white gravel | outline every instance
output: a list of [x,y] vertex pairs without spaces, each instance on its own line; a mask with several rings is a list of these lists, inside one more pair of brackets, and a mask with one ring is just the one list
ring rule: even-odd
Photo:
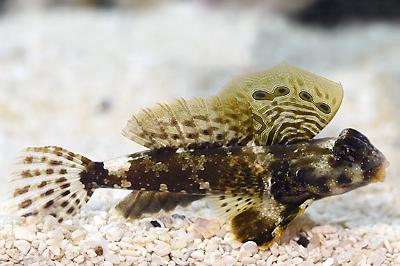
[[[87,210],[81,218],[70,221],[66,225],[47,228],[44,224],[48,221],[56,221],[52,216],[45,217],[45,222],[32,218],[20,219],[16,221],[0,224],[0,260],[26,264],[41,263],[52,265],[56,262],[60,262],[64,265],[71,263],[84,263],[88,265],[103,263],[126,265],[151,262],[152,265],[192,265],[202,262],[208,265],[225,265],[242,264],[268,265],[272,263],[298,265],[341,265],[350,263],[356,265],[395,265],[400,262],[399,254],[400,250],[399,234],[400,226],[391,226],[380,224],[369,227],[360,227],[351,231],[332,225],[323,225],[304,230],[301,235],[309,240],[308,246],[304,247],[296,242],[300,236],[293,236],[289,242],[275,244],[268,250],[259,249],[255,243],[250,241],[243,244],[232,244],[229,238],[215,236],[209,239],[195,237],[196,233],[188,227],[198,218],[184,218],[186,226],[176,229],[171,225],[176,221],[173,217],[168,227],[157,228],[149,225],[152,219],[160,220],[170,219],[170,215],[159,214],[151,218],[147,218],[129,223],[115,222],[122,219],[108,212]],[[14,229],[18,226],[24,226],[35,237],[30,241],[18,239]],[[106,238],[109,231],[123,230],[121,240],[111,240]],[[185,244],[176,248],[172,240],[185,234]],[[104,225],[96,226],[93,216],[104,218]],[[54,242],[54,231],[62,237],[61,241]],[[91,227],[91,234],[84,234],[84,227]],[[111,229],[108,224],[116,224]],[[221,226],[220,231],[226,229]]]
[[[200,216],[201,206],[194,206],[192,214],[187,216],[158,214],[153,217],[129,222],[114,214],[112,207],[123,192],[104,190],[96,192],[89,205],[78,217],[61,227],[50,216],[42,220],[26,219],[15,220],[8,215],[0,216],[0,261],[3,265],[183,265],[400,265],[400,191],[397,178],[400,174],[399,161],[399,132],[400,119],[398,115],[400,72],[400,30],[398,25],[379,24],[350,26],[346,28],[327,32],[294,25],[278,16],[256,10],[210,10],[190,1],[156,7],[142,12],[52,10],[44,13],[36,11],[6,15],[0,19],[0,176],[3,183],[11,171],[11,161],[22,147],[36,145],[59,145],[98,161],[137,151],[142,148],[121,137],[120,132],[132,112],[157,101],[168,101],[176,97],[205,96],[213,94],[231,75],[254,69],[258,70],[282,61],[302,66],[342,82],[346,93],[343,105],[336,117],[323,134],[333,136],[346,127],[354,127],[365,133],[387,155],[391,165],[386,183],[369,186],[341,196],[322,200],[312,205],[303,217],[291,227],[283,242],[275,244],[268,250],[261,250],[251,242],[242,244],[235,241],[226,224]],[[157,220],[162,227],[154,228],[150,220]],[[7,187],[2,185],[0,191],[3,196]]]

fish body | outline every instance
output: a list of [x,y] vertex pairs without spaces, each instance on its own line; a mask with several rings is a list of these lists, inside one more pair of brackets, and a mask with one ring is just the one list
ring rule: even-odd
[[341,85],[295,67],[285,65],[273,68],[264,73],[244,77],[228,85],[220,96],[208,99],[179,100],[172,104],[163,104],[142,110],[131,118],[123,132],[126,137],[150,149],[145,151],[102,162],[95,162],[83,156],[55,146],[27,148],[18,161],[19,168],[13,175],[10,206],[12,212],[22,216],[39,215],[53,215],[60,222],[76,214],[97,188],[115,188],[132,190],[116,207],[125,218],[133,219],[162,210],[169,211],[201,199],[207,200],[218,215],[230,222],[233,233],[239,241],[253,240],[260,245],[268,245],[278,238],[286,226],[315,200],[343,193],[370,183],[383,180],[387,163],[383,154],[373,146],[364,135],[353,129],[344,129],[337,138],[312,139],[332,118],[340,105],[342,94]]
[[378,157],[376,166],[370,161],[368,167],[339,156],[337,152],[338,144],[335,146],[336,141],[348,140],[363,135],[355,130],[347,129],[338,139],[330,138],[313,140],[309,142],[290,145],[210,147],[195,149],[164,149],[141,152],[103,162],[91,162],[85,171],[80,174],[80,179],[89,194],[98,188],[117,188],[158,192],[185,193],[199,195],[222,194],[229,192],[233,194],[252,193],[266,194],[282,201],[297,201],[297,199],[317,198],[332,195],[340,194],[354,188],[355,184],[362,185],[372,181],[375,174],[364,169],[378,167],[383,162],[378,158],[383,155],[376,149],[371,157]]

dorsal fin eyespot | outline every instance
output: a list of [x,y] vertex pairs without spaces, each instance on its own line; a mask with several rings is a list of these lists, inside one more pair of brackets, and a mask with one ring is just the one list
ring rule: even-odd
[[[294,66],[286,64],[281,64],[262,72],[240,76],[228,83],[220,94],[220,98],[238,97],[242,102],[247,101],[250,105],[253,114],[255,135],[253,137],[255,145],[287,144],[311,139],[323,129],[332,119],[338,110],[342,101],[343,95],[342,85]],[[308,134],[310,125],[318,127],[318,131]],[[276,88],[284,88],[280,93]],[[304,123],[301,118],[308,123]]]

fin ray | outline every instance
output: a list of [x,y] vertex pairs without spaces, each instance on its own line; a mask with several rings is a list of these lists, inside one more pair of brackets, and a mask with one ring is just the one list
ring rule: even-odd
[[9,211],[19,216],[42,215],[51,215],[58,218],[59,222],[75,214],[88,199],[84,184],[81,181],[80,174],[85,171],[91,162],[88,158],[55,146],[46,146],[44,147],[30,147],[25,149],[17,161],[17,166],[18,170],[11,177],[11,193],[10,198],[6,204]]
[[123,131],[123,135],[139,144],[152,149],[157,149],[165,147],[172,148],[185,148],[195,144],[204,144],[220,146],[232,144],[245,145],[252,139],[253,133],[252,118],[251,111],[248,104],[244,103],[240,103],[234,98],[226,99],[222,102],[218,97],[208,99],[196,98],[189,100],[179,99],[171,104],[160,104],[150,109],[143,109],[133,116],[128,122]]
[[149,191],[134,191],[130,193],[119,202],[115,208],[126,218],[132,219],[136,219],[141,217],[142,215],[156,213],[162,210],[167,211],[171,211],[178,206],[186,206],[194,201],[200,199],[205,196],[197,195],[193,195],[185,193],[157,192]]

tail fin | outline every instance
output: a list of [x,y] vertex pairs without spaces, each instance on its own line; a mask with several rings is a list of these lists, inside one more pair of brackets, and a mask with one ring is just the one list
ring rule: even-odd
[[56,217],[60,223],[67,217],[75,215],[88,200],[87,192],[84,185],[80,180],[81,174],[85,172],[91,161],[87,158],[58,147],[52,146],[44,147],[30,147],[25,149],[17,161],[17,171],[13,174],[11,182],[11,198],[8,205],[10,211],[19,216],[42,215],[51,215]]

